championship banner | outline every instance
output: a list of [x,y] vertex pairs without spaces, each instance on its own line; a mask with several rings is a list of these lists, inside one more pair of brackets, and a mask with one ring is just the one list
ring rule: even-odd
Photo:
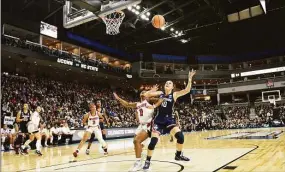
[[9,125],[13,125],[15,121],[15,119],[16,117],[5,116],[4,119],[4,124]]

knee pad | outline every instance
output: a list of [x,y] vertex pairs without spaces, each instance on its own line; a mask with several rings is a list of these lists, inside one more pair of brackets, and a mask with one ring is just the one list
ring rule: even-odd
[[154,150],[155,147],[158,141],[158,138],[154,137],[153,138],[152,137],[149,145],[148,148],[150,150]]
[[182,144],[184,143],[184,136],[182,132],[180,131],[181,132],[177,132],[175,135],[176,140],[177,138],[177,143]]

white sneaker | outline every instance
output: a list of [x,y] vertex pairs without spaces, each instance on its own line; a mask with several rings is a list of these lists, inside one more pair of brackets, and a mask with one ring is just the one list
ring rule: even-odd
[[129,171],[130,172],[134,172],[138,171],[142,169],[142,165],[143,165],[141,160],[137,160],[133,166]]
[[10,145],[9,149],[12,150],[14,149],[12,145],[10,143]]
[[1,147],[2,152],[3,151],[5,150],[3,144]]

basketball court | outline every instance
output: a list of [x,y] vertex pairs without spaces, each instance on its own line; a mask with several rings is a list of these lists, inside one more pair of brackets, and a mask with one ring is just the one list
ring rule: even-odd
[[[151,167],[151,171],[238,171],[285,171],[285,136],[284,132],[285,128],[272,128],[268,129],[263,129],[211,131],[187,133],[185,135],[186,139],[185,146],[183,153],[192,159],[188,162],[174,161],[175,146],[175,142],[169,142],[169,136],[163,136],[155,151]],[[98,141],[93,144],[90,155],[85,154],[86,143],[81,151],[79,156],[75,162],[72,153],[76,148],[77,144],[48,148],[43,148],[43,157],[38,157],[32,150],[28,156],[15,156],[13,152],[2,152],[2,162],[1,167],[3,171],[128,171],[135,161],[132,138],[107,141],[109,148],[109,156],[104,156],[102,151],[98,146]],[[277,134],[276,138],[265,137],[256,139],[242,138],[237,138],[238,133],[250,133],[254,135],[270,136],[273,132]],[[219,137],[218,139],[208,139]],[[228,139],[229,135],[233,138]],[[146,154],[146,149],[143,153]]]

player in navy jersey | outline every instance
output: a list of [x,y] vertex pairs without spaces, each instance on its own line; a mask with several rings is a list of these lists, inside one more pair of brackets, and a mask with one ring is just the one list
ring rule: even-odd
[[14,146],[16,154],[19,154],[19,151],[21,151],[21,154],[28,154],[27,149],[30,142],[31,142],[30,139],[29,139],[22,145],[25,137],[26,138],[30,138],[31,137],[29,134],[28,130],[27,125],[30,120],[31,114],[33,113],[29,110],[29,106],[26,102],[25,104],[24,102],[22,110],[17,113],[16,122],[18,125],[18,129],[19,129],[17,137],[14,143]]
[[158,141],[159,136],[162,134],[170,134],[174,136],[177,140],[176,148],[177,150],[175,156],[175,160],[182,161],[189,161],[189,158],[182,155],[182,151],[184,140],[184,136],[182,132],[176,122],[176,120],[173,114],[173,110],[174,104],[178,98],[187,94],[191,91],[192,79],[196,72],[191,70],[188,77],[188,83],[185,89],[179,91],[173,92],[174,86],[172,81],[167,81],[164,87],[164,91],[158,91],[148,92],[143,96],[149,97],[153,97],[160,96],[160,100],[151,108],[158,108],[158,112],[154,120],[153,128],[151,137],[152,136],[148,149],[147,158],[143,170],[148,170],[150,166],[150,161],[155,147]]

